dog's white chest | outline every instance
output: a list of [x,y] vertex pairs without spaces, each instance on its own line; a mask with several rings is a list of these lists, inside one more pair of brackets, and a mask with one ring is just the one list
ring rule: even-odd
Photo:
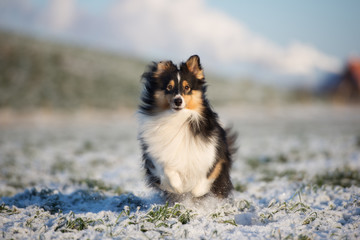
[[176,113],[166,113],[158,117],[150,117],[140,120],[140,137],[144,140],[148,147],[148,151],[160,175],[161,172],[178,174],[181,184],[181,188],[184,193],[190,191],[201,182],[205,181],[207,173],[214,163],[216,154],[216,146],[213,139],[204,140],[199,136],[194,136],[191,131],[188,121],[196,121],[197,114],[189,110],[183,110]]

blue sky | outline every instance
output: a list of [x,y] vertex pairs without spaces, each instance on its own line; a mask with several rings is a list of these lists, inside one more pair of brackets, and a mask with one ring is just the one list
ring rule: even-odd
[[249,1],[237,0],[227,0],[223,1],[213,0],[208,0],[208,4],[227,13],[250,27],[253,31],[257,32],[282,45],[285,45],[290,42],[295,40],[307,43],[327,53],[343,59],[345,59],[351,55],[360,55],[360,1],[356,0],[345,0],[347,1],[331,0],[301,1],[287,0],[267,1],[253,0]]
[[299,78],[304,85],[314,85],[321,74],[339,72],[346,59],[351,56],[360,56],[360,32],[356,24],[360,22],[360,2],[352,0],[342,1],[327,0],[301,1],[280,0],[276,1],[206,0],[68,0],[5,0],[0,3],[0,27],[44,36],[117,51],[150,60],[172,59],[176,62],[187,59],[191,55],[195,53],[200,55],[203,65],[212,71],[233,76],[249,76],[278,84],[299,84]]

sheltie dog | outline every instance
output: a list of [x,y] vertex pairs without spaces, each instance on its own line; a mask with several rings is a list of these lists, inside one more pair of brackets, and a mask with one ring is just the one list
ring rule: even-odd
[[139,107],[139,139],[142,150],[143,165],[145,170],[148,184],[164,193],[167,199],[178,199],[186,195],[198,198],[211,193],[220,198],[228,197],[233,187],[229,173],[232,162],[233,146],[236,136],[223,129],[218,120],[218,116],[212,109],[206,97],[206,84],[202,67],[198,55],[193,55],[187,61],[180,64],[179,68],[170,61],[154,62],[142,76],[144,86]]

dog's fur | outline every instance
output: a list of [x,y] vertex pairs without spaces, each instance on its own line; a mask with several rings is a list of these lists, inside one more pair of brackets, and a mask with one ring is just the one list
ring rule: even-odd
[[152,64],[147,72],[143,74],[144,87],[141,99],[142,103],[139,108],[139,138],[143,154],[143,161],[147,179],[149,185],[164,192],[167,197],[179,197],[189,193],[194,197],[201,197],[211,192],[221,198],[227,197],[233,188],[229,173],[232,161],[233,145],[235,138],[235,134],[228,134],[220,125],[217,114],[213,111],[205,95],[206,89],[204,74],[198,55],[193,55],[187,61],[180,64],[179,68],[170,61],[165,61]]

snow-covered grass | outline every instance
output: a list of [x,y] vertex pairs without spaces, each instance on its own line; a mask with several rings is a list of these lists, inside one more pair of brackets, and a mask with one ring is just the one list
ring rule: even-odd
[[163,238],[174,239],[241,239],[246,238],[265,239],[360,239],[360,112],[358,108],[349,108],[312,106],[267,108],[233,107],[219,109],[220,118],[226,123],[231,123],[239,135],[239,150],[233,166],[232,177],[235,189],[231,198],[222,200],[210,197],[199,200],[187,199],[183,202],[170,205],[163,201],[159,194],[147,188],[144,182],[136,133],[136,120],[132,113],[121,112],[113,114],[97,113],[66,116],[43,114],[24,116],[1,115],[0,126],[0,238],[9,239],[42,239],[59,238],[82,239],[104,239],[108,238],[153,239]]

